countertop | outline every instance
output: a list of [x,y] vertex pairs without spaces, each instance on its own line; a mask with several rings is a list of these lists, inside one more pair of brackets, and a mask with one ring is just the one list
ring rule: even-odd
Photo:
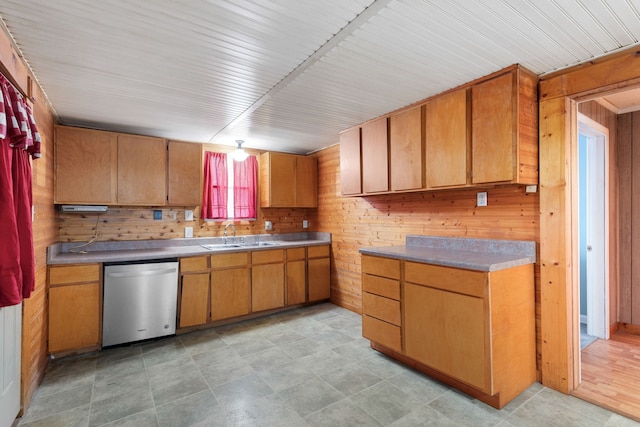
[[[224,245],[224,238],[220,237],[132,241],[97,242],[91,245],[81,247],[82,243],[57,243],[47,248],[47,265],[117,262],[172,258],[225,253],[268,250],[308,246],[326,245],[331,243],[331,233],[309,233],[291,233],[275,235],[259,235],[259,242],[273,242],[271,246],[257,246],[252,244],[257,236],[237,236],[234,242],[241,246],[235,247],[224,247],[214,250],[206,249],[201,245]],[[234,239],[230,236],[227,240],[231,245]]]
[[496,271],[536,262],[536,243],[532,241],[524,241],[439,237],[429,236],[407,235],[406,245],[361,248],[360,253],[368,255],[378,256],[430,264],[487,272]]

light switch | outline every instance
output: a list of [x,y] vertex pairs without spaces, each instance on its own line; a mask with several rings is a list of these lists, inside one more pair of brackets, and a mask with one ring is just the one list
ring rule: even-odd
[[187,238],[193,238],[193,227],[185,227],[184,232],[184,237]]
[[273,227],[272,222],[270,221],[265,221],[265,230],[267,231],[271,231]]
[[303,229],[307,229],[308,227],[308,220],[304,219],[306,220],[303,220],[302,227]]
[[477,195],[477,205],[478,207],[482,207],[487,206],[487,192],[478,192]]
[[193,210],[185,210],[185,221],[194,221]]

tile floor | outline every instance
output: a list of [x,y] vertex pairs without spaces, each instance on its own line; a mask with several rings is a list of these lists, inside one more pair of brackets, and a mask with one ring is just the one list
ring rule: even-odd
[[582,350],[599,338],[592,336],[587,334],[587,327],[586,323],[585,323],[580,322],[580,340],[581,350]]
[[361,316],[328,303],[324,303],[259,319],[86,355],[52,361],[26,415],[19,422],[20,426],[307,426],[562,426],[624,426],[639,425],[630,420],[580,400],[534,384],[505,408],[499,411],[415,372],[370,349],[368,341],[361,338]]

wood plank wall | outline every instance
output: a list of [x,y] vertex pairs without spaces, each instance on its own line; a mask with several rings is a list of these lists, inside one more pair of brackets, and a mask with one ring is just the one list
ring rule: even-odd
[[619,199],[619,165],[617,127],[617,114],[595,101],[586,101],[578,104],[578,111],[593,120],[605,127],[609,130],[609,141],[608,150],[610,183],[609,190],[610,197],[609,206],[609,231],[610,235],[609,250],[609,301],[610,325],[616,325],[619,320],[619,305],[623,301],[620,297],[619,276],[624,266],[619,260],[619,239],[624,236],[619,234],[619,209],[623,200]]
[[[370,246],[400,245],[404,243],[407,234],[504,239],[539,241],[539,193],[526,193],[524,186],[507,186],[488,189],[488,207],[476,208],[476,190],[457,190],[409,193],[363,197],[342,197],[340,191],[339,146],[335,145],[314,154],[318,158],[319,206],[310,218],[314,231],[332,232],[331,300],[337,304],[361,314],[361,270],[359,248]],[[539,267],[536,263],[536,317],[539,324]]]
[[[184,237],[184,227],[193,227],[194,237],[209,237],[222,236],[224,227],[229,221],[204,223],[200,221],[200,207],[175,208],[163,207],[110,207],[106,213],[57,213],[59,223],[58,230],[60,242],[87,242],[94,236],[96,227],[98,227],[98,241],[104,241],[170,239]],[[308,209],[260,208],[257,221],[238,220],[234,221],[237,235],[287,233],[309,231],[302,228],[302,221],[309,218]],[[184,221],[184,209],[194,209],[194,221]],[[273,230],[268,232],[264,230],[264,223],[267,219],[273,222]],[[162,214],[162,220],[153,220],[153,210],[160,210]]]
[[[633,112],[618,116],[618,153],[620,172],[620,262],[619,321],[625,324],[640,326],[640,255],[640,226],[634,223],[634,218],[638,217],[640,210],[640,112]],[[638,328],[632,328],[633,332],[638,333]]]
[[[53,126],[55,118],[40,86],[34,83],[32,88],[34,117],[42,138],[42,157],[32,162],[33,202],[35,213],[35,220],[33,224],[36,287],[30,298],[23,302],[21,388],[22,392],[21,401],[23,410],[29,407],[31,399],[43,377],[47,362],[47,346],[48,322],[46,278],[46,248],[57,241],[57,231],[56,218],[53,206]],[[35,83],[35,80],[21,60],[19,55],[3,28],[0,28],[0,66],[26,93],[26,83],[29,77]]]

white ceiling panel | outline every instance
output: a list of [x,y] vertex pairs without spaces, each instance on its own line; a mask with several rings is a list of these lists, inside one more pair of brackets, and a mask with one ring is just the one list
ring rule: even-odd
[[0,17],[42,85],[62,123],[201,142],[213,142],[233,145],[235,139],[245,139],[245,147],[302,153],[310,152],[337,142],[339,131],[518,62],[540,75],[639,44],[640,36],[640,0],[243,0],[159,0],[151,2],[132,2],[124,0],[4,0],[0,6]]

